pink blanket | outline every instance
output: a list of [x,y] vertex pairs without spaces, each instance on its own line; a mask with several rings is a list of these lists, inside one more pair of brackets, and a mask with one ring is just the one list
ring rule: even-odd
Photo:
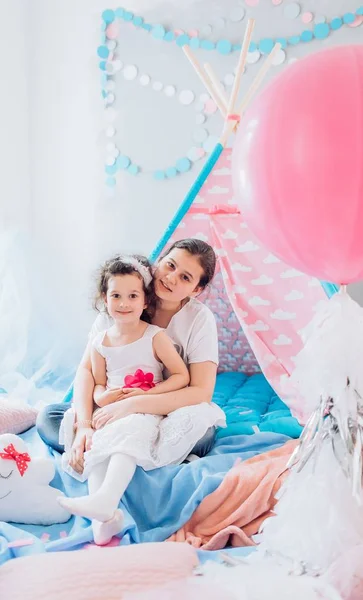
[[228,544],[234,546],[255,546],[251,537],[257,533],[263,521],[268,517],[273,515],[272,510],[276,503],[275,496],[287,475],[286,464],[299,440],[293,440],[274,450],[256,456],[243,462],[237,463],[227,474],[217,490],[203,500],[189,521],[180,529],[170,537],[168,541],[181,542],[186,542],[197,548],[208,550],[214,550],[223,548]]

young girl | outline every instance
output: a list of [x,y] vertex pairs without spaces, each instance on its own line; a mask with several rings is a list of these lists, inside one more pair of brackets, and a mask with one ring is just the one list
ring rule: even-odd
[[[224,424],[224,415],[217,406],[204,403],[175,411],[172,418],[147,413],[125,414],[124,418],[109,419],[106,425],[97,429],[93,436],[91,448],[86,452],[83,475],[79,475],[68,464],[69,458],[68,453],[72,443],[70,427],[74,425],[74,414],[72,410],[66,413],[63,423],[63,432],[65,440],[64,469],[81,481],[88,477],[90,496],[78,498],[59,498],[60,504],[72,513],[92,519],[95,543],[106,544],[122,527],[122,512],[117,509],[119,502],[132,478],[137,464],[147,470],[182,462],[207,428],[217,424]],[[142,257],[126,257],[122,256],[107,262],[102,270],[99,285],[99,293],[113,322],[111,327],[94,338],[91,351],[92,372],[95,381],[94,402],[101,408],[114,403],[126,403],[125,397],[130,395],[130,390],[137,390],[137,394],[149,396],[181,389],[189,383],[188,369],[169,338],[161,328],[147,323],[155,307],[152,276],[148,262]],[[170,374],[167,380],[161,381],[164,368]],[[174,436],[177,429],[186,434]],[[98,418],[96,409],[92,420]],[[77,421],[77,427],[85,424]]]
[[[91,353],[92,373],[95,381],[94,402],[99,407],[103,407],[114,402],[122,400],[128,393],[137,389],[139,394],[146,391],[152,393],[157,383],[157,393],[177,390],[187,386],[190,380],[187,368],[175,349],[171,340],[161,328],[150,324],[151,316],[155,312],[156,300],[150,267],[146,258],[138,256],[112,258],[102,268],[98,287],[99,293],[96,303],[103,301],[108,314],[113,320],[113,325],[107,330],[97,335],[93,340]],[[169,370],[170,378],[162,383],[164,366]]]

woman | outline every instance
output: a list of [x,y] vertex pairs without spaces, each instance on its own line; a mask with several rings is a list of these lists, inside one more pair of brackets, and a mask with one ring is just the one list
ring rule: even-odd
[[[127,410],[131,410],[142,413],[146,401],[150,411],[157,415],[166,415],[183,406],[197,404],[211,401],[215,384],[218,361],[218,340],[216,324],[212,312],[196,298],[211,281],[215,272],[216,256],[210,245],[198,239],[186,239],[174,243],[159,260],[155,273],[155,291],[160,301],[152,321],[154,325],[165,328],[188,367],[190,374],[190,387],[181,390],[150,396],[137,394],[137,390],[124,400],[108,405],[98,412],[93,424],[96,430],[114,420],[124,417]],[[89,342],[75,376],[73,402],[77,417],[77,426],[71,454],[70,464],[77,473],[83,473],[85,450],[90,448],[93,433],[92,422],[94,381],[92,374],[90,354],[91,342],[98,333],[110,327],[110,319],[106,313],[101,313],[96,319],[89,335]],[[66,403],[47,406],[38,417],[37,426],[39,434],[46,443],[62,453],[63,448],[59,443],[59,429],[64,413],[70,407]],[[214,429],[206,434],[193,450],[193,454],[203,456],[210,450],[214,440]]]

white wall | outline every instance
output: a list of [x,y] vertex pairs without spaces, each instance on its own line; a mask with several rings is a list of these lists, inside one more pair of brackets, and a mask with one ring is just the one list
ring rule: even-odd
[[[4,107],[0,114],[3,121],[2,150],[8,153],[7,169],[1,184],[1,192],[16,200],[2,205],[0,214],[7,225],[15,220],[29,222],[29,180],[27,118],[29,114],[32,205],[31,212],[34,236],[52,258],[52,277],[59,279],[59,288],[66,291],[67,297],[62,298],[65,315],[70,311],[78,326],[77,338],[84,336],[93,315],[85,310],[89,305],[91,274],[101,257],[116,249],[149,252],[197,174],[197,169],[168,183],[156,184],[149,175],[132,176],[125,174],[120,177],[115,197],[108,199],[104,185],[104,124],[96,52],[99,41],[100,16],[104,8],[116,8],[121,3],[111,0],[29,0],[29,13],[24,37],[24,12],[20,0],[2,0],[0,13],[1,41],[6,45],[2,57],[10,83],[8,95],[3,93],[0,101]],[[118,142],[143,163],[184,155],[191,134],[191,113],[165,103],[153,93],[143,94],[124,84],[121,75],[117,104],[121,126]],[[124,61],[135,62],[156,76],[198,91],[199,83],[179,50],[125,27],[119,40]],[[233,2],[229,0],[174,3],[169,2],[125,0],[123,5],[153,22],[186,22],[190,17],[192,25],[224,12]],[[261,0],[259,8],[247,10],[257,18],[256,39],[269,35],[291,34],[302,29],[302,21],[284,22],[277,8],[271,10],[271,0]],[[362,27],[355,29],[345,28],[325,40],[288,49],[289,58],[318,50],[326,45],[362,41]],[[360,6],[358,0],[305,0],[300,3],[304,8],[332,16]],[[224,57],[209,52],[207,56],[221,77],[234,66],[238,56]],[[220,129],[219,116],[211,119],[210,128],[217,133]],[[248,84],[259,65],[249,67],[244,82]],[[27,107],[25,71],[29,80],[29,113]],[[15,46],[13,31],[9,23],[18,23]],[[27,42],[27,64],[24,68],[24,38]],[[182,16],[181,9],[187,5],[195,6]],[[14,53],[20,69],[13,69]],[[270,76],[274,76],[283,66],[272,69]],[[240,24],[242,37],[246,20]],[[7,50],[11,45],[11,60]]]
[[26,67],[26,26],[27,0],[1,0],[0,7],[0,71],[1,81],[0,108],[0,232],[14,228],[27,229],[30,224],[29,150],[28,121],[28,71]]
[[33,201],[32,206],[33,232],[40,245],[52,252],[53,266],[52,271],[62,282],[68,293],[65,308],[74,315],[78,314],[80,330],[86,330],[89,320],[85,323],[85,308],[88,304],[89,279],[94,247],[98,240],[95,236],[94,218],[96,205],[100,196],[100,165],[97,148],[101,107],[99,100],[97,74],[94,65],[94,48],[97,41],[97,10],[92,8],[87,1],[53,0],[31,0],[29,28],[32,32],[29,48],[30,60],[29,69],[32,79],[30,94],[31,169]]
[[29,0],[28,32],[28,71],[31,78],[29,89],[31,152],[29,157],[32,180],[32,224],[34,236],[40,248],[45,248],[52,258],[52,272],[59,280],[59,290],[66,291],[67,297],[62,296],[63,312],[76,319],[79,335],[84,336],[93,317],[90,307],[93,288],[92,275],[102,256],[106,255],[110,231],[117,229],[118,249],[124,249],[130,242],[127,219],[116,221],[112,203],[105,198],[103,163],[103,150],[100,139],[103,128],[103,105],[101,97],[96,51],[99,42],[101,14],[104,9],[118,6],[118,2],[101,0]]

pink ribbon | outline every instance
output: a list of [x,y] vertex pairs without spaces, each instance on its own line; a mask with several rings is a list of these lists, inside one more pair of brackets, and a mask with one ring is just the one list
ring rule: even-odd
[[235,206],[229,205],[225,205],[219,204],[221,205],[214,205],[210,207],[194,207],[192,206],[189,210],[190,213],[197,214],[240,214],[240,210]]

